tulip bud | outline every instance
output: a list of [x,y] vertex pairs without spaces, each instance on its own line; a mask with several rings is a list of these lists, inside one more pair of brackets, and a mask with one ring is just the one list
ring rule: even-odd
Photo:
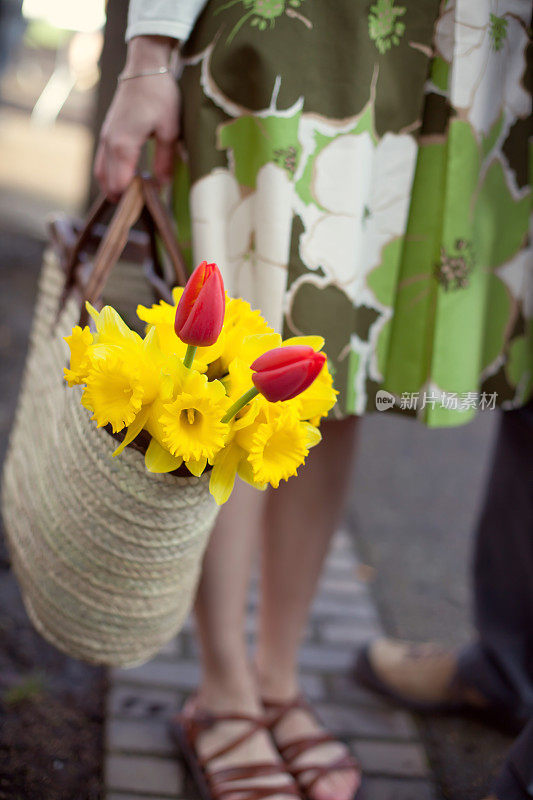
[[225,291],[222,277],[216,264],[203,261],[194,271],[188,281],[179,302],[176,312],[174,329],[177,335],[183,342],[191,346],[209,346],[216,342],[222,329],[225,311]]
[[257,390],[270,402],[290,400],[308,388],[319,374],[326,360],[326,354],[314,351],[309,345],[294,345],[276,348],[265,353],[253,362],[251,368],[254,372],[252,380]]

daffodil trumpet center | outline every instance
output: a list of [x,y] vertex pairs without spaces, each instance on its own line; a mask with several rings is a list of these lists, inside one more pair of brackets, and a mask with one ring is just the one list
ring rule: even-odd
[[183,361],[184,367],[191,368],[194,360],[197,348],[196,346],[189,344],[186,351]]
[[200,421],[201,415],[196,409],[192,408],[188,408],[181,411],[181,419],[183,423],[193,426]]
[[224,416],[221,421],[224,423],[228,423],[250,402],[260,393],[257,388],[253,387],[245,393],[234,403],[230,407]]

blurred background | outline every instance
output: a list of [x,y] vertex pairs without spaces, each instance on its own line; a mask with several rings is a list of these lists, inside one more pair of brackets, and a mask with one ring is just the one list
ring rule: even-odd
[[[21,378],[48,217],[57,210],[82,216],[95,189],[90,176],[95,142],[123,62],[127,0],[82,0],[0,0],[0,413],[0,461],[4,458]],[[496,412],[488,412],[463,429],[428,431],[411,420],[380,413],[364,419],[347,524],[365,568],[365,576],[387,632],[417,640],[432,639],[459,646],[470,634],[468,573],[471,543],[497,420]],[[21,605],[5,549],[0,545],[0,799],[17,800],[91,800],[102,797],[103,713],[106,686],[104,673],[61,656],[33,633]],[[458,800],[481,800],[507,746],[507,738],[462,720],[417,720],[434,779],[431,797]],[[381,800],[416,800],[430,795],[391,791]]]
[[0,129],[0,214],[2,225],[38,237],[44,236],[46,215],[59,209],[74,213],[84,212],[91,190],[91,165],[95,140],[115,85],[116,76],[122,65],[125,49],[123,41],[127,6],[126,0],[111,3],[107,15],[104,0],[84,0],[83,4],[62,0],[0,0],[0,94],[1,106]]

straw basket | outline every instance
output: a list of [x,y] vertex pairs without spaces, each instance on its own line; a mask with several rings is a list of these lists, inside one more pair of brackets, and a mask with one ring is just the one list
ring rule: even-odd
[[[61,376],[69,353],[63,338],[80,319],[81,296],[64,292],[69,277],[62,268],[58,254],[50,248],[45,255],[22,389],[3,475],[2,505],[8,546],[29,616],[42,635],[67,654],[97,664],[131,666],[146,661],[178,632],[189,610],[194,594],[203,553],[216,515],[216,506],[208,490],[208,475],[200,478],[147,473],[142,453],[128,446],[120,458],[110,458],[117,443],[106,430],[98,429],[80,403],[81,389],[69,389]],[[134,220],[145,184],[138,180],[137,189],[124,198],[95,257],[88,288],[99,270],[104,282],[112,267],[102,263],[102,253],[118,251],[117,231],[127,231]],[[182,280],[184,271],[176,264]]]

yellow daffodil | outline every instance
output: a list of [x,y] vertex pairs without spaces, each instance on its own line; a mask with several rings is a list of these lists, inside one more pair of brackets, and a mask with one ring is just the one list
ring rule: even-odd
[[[258,395],[240,411],[232,421],[224,448],[217,455],[213,461],[213,467],[210,480],[210,491],[218,505],[223,505],[228,499],[232,492],[237,474],[248,483],[252,483],[246,461],[247,452],[238,444],[236,438],[238,431],[248,429],[253,423],[267,402],[262,396]],[[252,372],[247,364],[239,358],[234,358],[229,365],[229,373],[223,382],[226,388],[229,403],[233,403],[251,387],[251,376]],[[263,489],[267,487],[257,484],[256,488]]]
[[210,482],[210,491],[218,505],[222,505],[229,499],[237,476],[257,489],[264,490],[269,484],[277,488],[281,480],[286,480],[297,472],[297,468],[303,464],[310,448],[319,443],[321,438],[318,428],[300,420],[294,409],[286,408],[287,404],[270,404],[259,396],[254,401],[259,403],[259,409],[252,414],[248,411],[242,419],[236,418],[225,446],[214,459]]
[[268,483],[277,488],[281,480],[286,480],[297,472],[297,468],[303,464],[309,452],[309,438],[307,426],[300,421],[294,410],[279,404],[279,407],[270,406],[259,414],[253,425],[239,432],[236,436],[236,442],[247,452],[247,458],[255,481],[260,484]]
[[64,368],[64,377],[70,387],[79,384],[84,384],[91,364],[90,353],[90,348],[93,343],[93,336],[88,326],[84,326],[83,330],[80,326],[75,326],[72,330],[71,336],[63,337],[70,349],[70,368]]
[[104,306],[100,313],[87,301],[86,306],[88,311],[95,323],[96,329],[96,333],[94,336],[94,344],[103,345],[114,345],[123,347],[129,345],[135,345],[139,346],[143,343],[141,337],[127,326],[115,309],[110,306]]
[[167,473],[179,468],[183,462],[183,459],[172,455],[160,444],[156,438],[152,438],[145,455],[145,465],[148,471],[154,473]]
[[242,349],[245,338],[255,335],[272,333],[274,331],[267,324],[259,311],[252,309],[249,303],[239,298],[231,298],[226,295],[226,309],[222,334],[223,335],[222,348],[218,362],[214,364],[212,368],[217,370],[217,374],[221,376],[227,373],[230,362],[236,357],[244,358],[242,354]]
[[208,381],[206,376],[189,369],[182,382],[181,389],[172,402],[164,404],[159,420],[162,443],[172,455],[182,457],[193,474],[201,474],[208,460],[212,460],[224,444],[230,428],[229,424],[220,422],[228,406],[228,399],[223,385],[218,381]]
[[213,461],[213,467],[211,472],[209,488],[211,494],[218,505],[224,504],[229,498],[232,493],[239,465],[246,458],[246,452],[236,444],[233,437],[217,455]]
[[96,420],[99,428],[111,423],[113,432],[117,432],[130,425],[141,409],[144,389],[138,367],[133,359],[127,358],[115,347],[109,347],[94,359],[86,379],[86,387],[82,396],[82,404],[93,413],[92,419]]
[[161,350],[167,354],[176,354],[182,357],[185,353],[186,349],[186,345],[179,340],[174,331],[174,323],[177,306],[183,292],[183,287],[175,287],[172,291],[173,305],[161,300],[156,304],[149,308],[142,305],[138,305],[136,315],[147,324],[147,332],[152,328],[156,328]]
[[[130,423],[124,439],[114,452],[112,456],[118,456],[137,436],[146,425],[154,403],[161,395],[163,388],[168,380],[163,371],[171,369],[168,358],[164,357],[160,350],[155,330],[151,330],[144,339],[141,347],[129,350],[130,356],[135,352],[135,360],[140,381],[143,387],[142,406],[134,420]],[[96,359],[100,352],[105,353],[105,346],[96,345],[94,349]]]

